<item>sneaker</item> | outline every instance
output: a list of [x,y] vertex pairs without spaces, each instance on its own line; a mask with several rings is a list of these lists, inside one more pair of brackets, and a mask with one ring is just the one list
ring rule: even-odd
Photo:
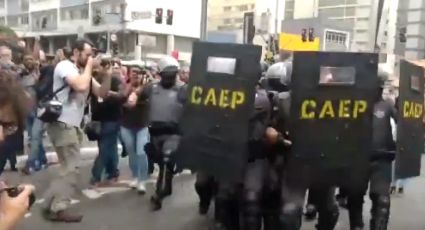
[[391,186],[390,189],[390,194],[394,194],[396,190],[396,187],[395,186]]
[[139,182],[137,186],[137,190],[139,194],[144,195],[146,193],[146,189],[145,184],[144,182]]
[[130,187],[134,189],[136,189],[138,186],[138,180],[137,179],[133,179],[129,184],[129,188]]

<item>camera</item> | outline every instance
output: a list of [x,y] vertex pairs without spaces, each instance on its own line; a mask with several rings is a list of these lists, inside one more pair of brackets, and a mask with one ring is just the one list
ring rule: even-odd
[[[10,188],[5,188],[0,190],[0,194],[2,192],[7,192],[8,196],[13,198],[18,196],[23,190],[22,188],[16,187],[8,187]],[[32,192],[29,197],[29,210],[35,202],[36,198],[34,194]]]

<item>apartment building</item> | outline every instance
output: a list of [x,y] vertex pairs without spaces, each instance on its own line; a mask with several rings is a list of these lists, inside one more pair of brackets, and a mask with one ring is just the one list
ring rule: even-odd
[[208,31],[219,31],[238,30],[243,28],[244,12],[250,12],[255,11],[256,3],[257,0],[209,0],[208,5]]
[[[179,51],[179,57],[183,60],[189,60],[193,41],[199,40],[201,32],[201,0],[185,0],[186,4],[182,4],[178,1],[172,0],[153,1],[149,0],[0,0],[0,24],[8,26],[15,30],[18,35],[30,39],[40,36],[43,49],[49,53],[53,53],[56,49],[70,44],[70,42],[79,36],[86,36],[102,48],[106,48],[112,44],[108,41],[112,34],[116,35],[120,53],[124,54],[130,58],[137,58],[156,59],[161,57],[165,54],[169,54],[173,51]],[[161,8],[162,18],[162,23],[156,23],[156,15]],[[167,17],[171,12],[172,25],[166,24]],[[187,5],[191,6],[192,11],[189,15]]]
[[[397,33],[397,37],[395,45],[395,53],[401,56],[405,56],[406,58],[415,60],[418,59],[425,59],[425,0],[400,0],[398,10]],[[403,43],[400,38],[400,34],[404,34],[406,39]]]

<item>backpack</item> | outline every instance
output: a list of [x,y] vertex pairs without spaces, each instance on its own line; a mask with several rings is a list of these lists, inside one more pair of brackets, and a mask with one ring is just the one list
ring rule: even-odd
[[36,95],[39,100],[53,94],[53,88],[54,78],[53,78],[55,66],[51,65],[47,65],[49,66],[45,66],[40,69],[40,77],[38,81],[35,86]]

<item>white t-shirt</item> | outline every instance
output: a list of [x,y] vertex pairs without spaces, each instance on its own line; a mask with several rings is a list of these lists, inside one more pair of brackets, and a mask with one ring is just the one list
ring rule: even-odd
[[[84,114],[84,110],[87,102],[87,98],[89,91],[85,92],[77,92],[69,87],[67,87],[57,94],[57,99],[63,104],[63,108],[62,113],[58,120],[59,121],[76,127],[80,127]],[[54,71],[54,78],[53,91],[57,90],[65,84],[67,84],[65,80],[66,77],[79,75],[79,69],[75,64],[68,60],[64,60],[57,64]]]

